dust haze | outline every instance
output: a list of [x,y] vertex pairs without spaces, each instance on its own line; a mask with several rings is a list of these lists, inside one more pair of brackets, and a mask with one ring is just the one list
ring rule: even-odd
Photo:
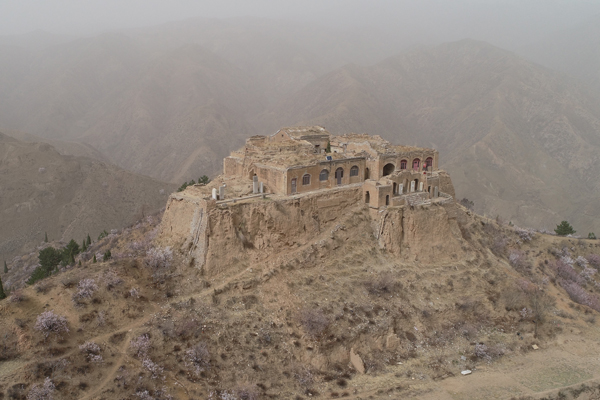
[[[600,184],[594,177],[600,166],[600,72],[600,1],[374,1],[348,0],[310,1],[222,1],[218,2],[138,0],[112,1],[0,1],[0,131],[5,135],[5,182],[17,182],[21,171],[11,163],[17,150],[40,160],[51,160],[34,143],[43,142],[65,159],[53,159],[56,165],[71,165],[70,157],[80,157],[79,166],[102,162],[117,170],[154,179],[155,192],[147,203],[159,205],[170,189],[203,175],[215,176],[222,171],[222,159],[253,135],[271,133],[283,126],[306,124],[324,125],[334,134],[353,132],[377,134],[395,143],[431,147],[440,151],[440,165],[453,175],[458,196],[474,200],[476,211],[535,228],[551,228],[562,219],[572,220],[583,231],[600,231],[600,207],[593,200],[600,192]],[[102,232],[101,216],[86,216],[89,226],[71,220],[74,215],[87,215],[82,202],[61,218],[43,219],[44,214],[58,215],[68,201],[50,202],[42,199],[51,183],[36,171],[45,165],[32,165],[26,175],[43,191],[17,191],[0,199],[5,210],[28,209],[27,220],[36,221],[34,226],[23,226],[18,240],[14,238],[14,228],[6,229],[0,240],[4,253],[13,255],[48,231],[60,236],[78,226],[74,233]],[[86,184],[98,189],[109,185],[101,174],[91,174]],[[115,209],[141,193],[133,193],[107,205]],[[68,169],[55,176],[79,181]],[[147,204],[129,208],[137,216]]]

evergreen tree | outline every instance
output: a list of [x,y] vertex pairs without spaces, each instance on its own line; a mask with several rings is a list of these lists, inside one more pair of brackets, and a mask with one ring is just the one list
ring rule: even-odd
[[575,234],[576,232],[570,224],[566,221],[563,221],[555,228],[555,232],[557,235],[564,236],[571,234]]
[[80,268],[82,265],[81,260],[79,260],[78,265]]
[[112,251],[108,250],[104,253],[103,257],[103,261],[107,261],[112,257],[111,252]]
[[48,241],[48,239],[47,232],[45,232],[45,236],[44,241],[46,244]]
[[328,141],[326,148],[326,153],[331,153],[331,148],[330,141]]
[[596,239],[596,237],[594,233],[592,232],[588,234],[588,239]]
[[5,292],[4,291],[3,284],[1,278],[0,279],[0,300],[1,300],[7,297]]
[[52,247],[47,247],[39,252],[38,258],[40,265],[35,269],[30,277],[26,283],[30,285],[36,282],[49,276],[52,272],[56,268],[63,258],[63,253],[59,250]]
[[4,273],[8,273],[8,269],[6,261],[4,261]]
[[87,246],[91,245],[91,239],[89,233],[87,236]]
[[210,181],[209,177],[207,175],[203,175],[198,179],[198,183],[205,184],[205,185],[209,183]]
[[94,253],[93,260],[92,262],[95,263],[97,262],[96,256]]

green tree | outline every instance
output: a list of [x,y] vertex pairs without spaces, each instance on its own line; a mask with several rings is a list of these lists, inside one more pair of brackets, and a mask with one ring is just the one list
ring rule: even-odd
[[331,148],[330,141],[328,141],[326,148],[326,153],[331,153]]
[[97,262],[96,256],[94,253],[93,260],[92,262],[95,263]]
[[47,244],[48,240],[47,231],[46,233],[45,231],[45,235],[44,242],[46,242]]
[[7,297],[5,292],[4,291],[3,284],[1,278],[0,279],[0,300],[5,299]]
[[8,273],[8,269],[6,261],[4,261],[4,273]]
[[63,255],[62,259],[64,264],[67,265],[71,265],[75,263],[75,256],[79,254],[80,253],[80,249],[78,244],[75,240],[71,239],[69,243],[67,245],[63,250]]
[[594,239],[595,241],[596,237],[595,234],[592,232],[588,234],[588,239]]
[[563,221],[555,228],[555,232],[557,235],[564,236],[571,234],[575,234],[576,232],[570,224],[566,221]]
[[100,240],[106,237],[107,235],[108,237],[108,232],[105,230],[103,230],[98,237],[98,240]]
[[91,245],[91,239],[89,233],[87,236],[87,246]]
[[84,239],[82,243],[81,251],[84,252],[87,250],[86,239]]
[[209,177],[207,175],[203,175],[198,179],[198,183],[204,184],[205,185],[209,183],[210,181]]
[[38,257],[40,265],[32,272],[32,274],[26,283],[30,285],[36,282],[49,276],[56,268],[63,258],[63,252],[52,247],[47,247],[39,252]]
[[108,250],[104,253],[103,257],[103,261],[107,261],[112,257],[111,252],[112,251]]
[[184,182],[177,190],[177,192],[180,192],[186,189],[189,184],[187,183],[189,182]]

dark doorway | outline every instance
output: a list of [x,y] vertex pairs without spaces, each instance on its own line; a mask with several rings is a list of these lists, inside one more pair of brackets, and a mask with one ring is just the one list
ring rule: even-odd
[[383,169],[383,176],[385,176],[389,175],[394,172],[395,168],[394,164],[390,163],[389,163],[385,165]]
[[397,194],[397,186],[398,186],[396,182],[394,182],[393,185],[393,194]]
[[370,172],[369,168],[365,168],[365,180],[368,179],[370,179]]
[[337,169],[335,173],[336,181],[337,185],[342,185],[343,171],[344,173],[343,168],[341,168],[341,167]]
[[365,196],[365,203],[368,204],[370,203],[370,195],[369,191],[366,191]]
[[291,193],[293,194],[297,192],[297,178],[293,178],[291,181]]
[[389,205],[390,197],[389,195],[386,195],[386,206]]

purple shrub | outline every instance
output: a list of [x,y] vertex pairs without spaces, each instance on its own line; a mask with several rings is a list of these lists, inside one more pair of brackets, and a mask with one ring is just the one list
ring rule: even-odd
[[186,365],[192,367],[197,374],[198,374],[209,366],[210,362],[210,355],[207,344],[203,342],[201,342],[192,348],[186,351]]
[[557,277],[561,278],[564,280],[572,282],[581,283],[582,279],[577,273],[572,266],[566,263],[561,259],[553,263],[552,266],[555,271]]
[[149,358],[145,358],[142,362],[142,366],[149,371],[151,375],[151,379],[156,379],[160,378],[165,379],[162,376],[164,369],[163,367],[155,363]]
[[587,257],[587,261],[588,261],[590,265],[597,269],[599,269],[600,267],[600,255],[596,254],[589,254]]
[[147,354],[151,347],[151,343],[147,333],[136,338],[131,340],[130,347],[139,358],[146,358]]
[[600,311],[600,300],[594,295],[589,293],[582,287],[578,283],[561,280],[560,284],[565,290],[571,299],[575,302],[589,307],[597,311]]
[[90,298],[94,295],[93,294],[98,288],[94,280],[86,278],[87,279],[83,279],[78,283],[77,290],[72,296],[72,301],[77,304],[83,299]]
[[101,350],[100,346],[93,342],[88,341],[83,344],[79,346],[80,351],[85,354],[88,361],[95,363],[100,363],[104,360],[100,354]]
[[145,260],[145,264],[149,267],[153,269],[166,269],[170,267],[172,260],[173,256],[172,251],[170,247],[166,247],[164,248],[153,248],[147,251]]
[[43,384],[35,384],[32,388],[27,396],[27,400],[53,400],[53,394],[56,389],[54,384],[49,377],[46,377]]
[[57,315],[52,311],[45,311],[37,317],[34,329],[39,331],[47,338],[53,333],[60,337],[62,333],[67,333],[69,332],[67,319],[65,317]]
[[518,235],[522,241],[527,242],[531,241],[535,236],[535,231],[534,231],[530,229],[524,229],[516,227],[515,230]]

